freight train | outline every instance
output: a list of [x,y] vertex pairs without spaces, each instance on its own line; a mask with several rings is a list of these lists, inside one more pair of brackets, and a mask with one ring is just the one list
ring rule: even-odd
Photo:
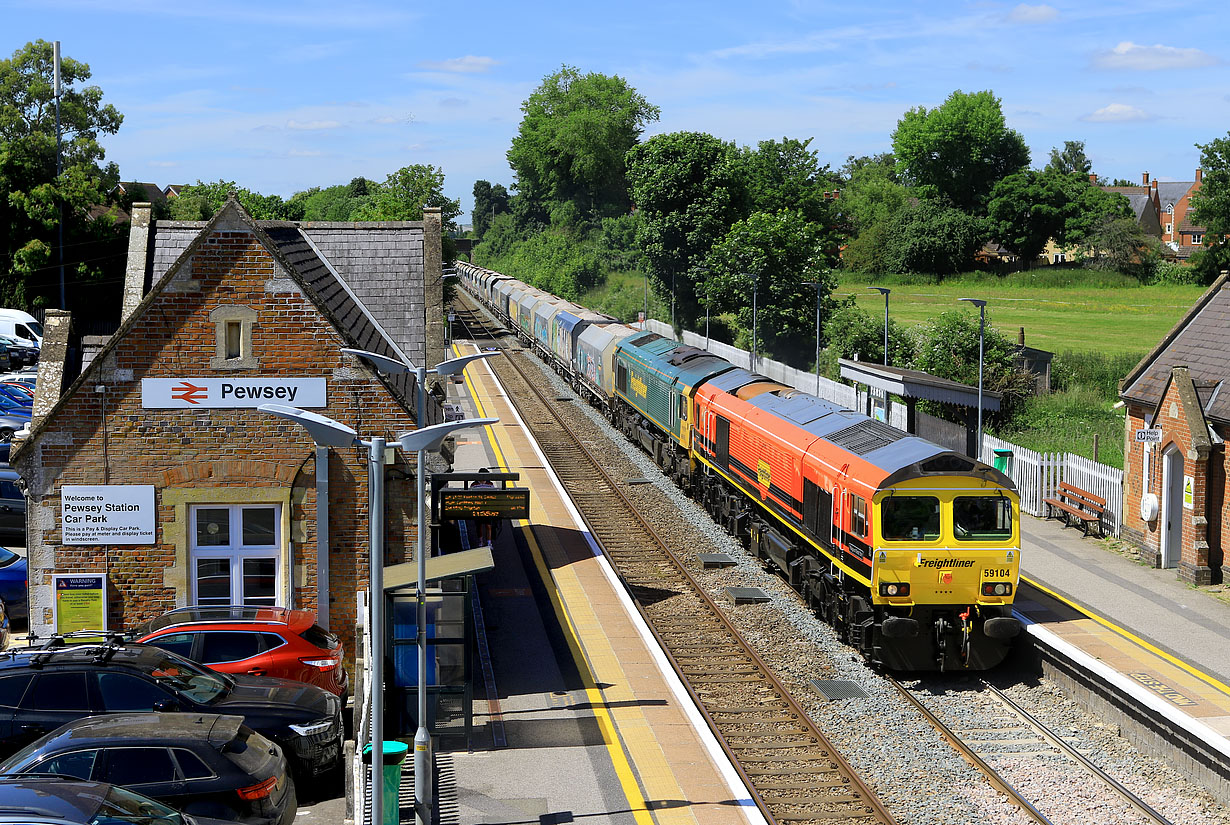
[[818,613],[872,664],[899,671],[987,669],[1003,661],[1021,627],[1011,612],[1020,564],[1019,500],[1012,479],[990,466],[735,365],[711,353],[614,320],[490,270],[459,262],[456,266],[464,287],[635,443],[754,554],[778,570]]

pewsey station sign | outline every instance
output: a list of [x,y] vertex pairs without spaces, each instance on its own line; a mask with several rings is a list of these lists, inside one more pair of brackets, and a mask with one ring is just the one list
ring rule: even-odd
[[148,378],[142,380],[142,408],[153,409],[254,408],[269,402],[280,402],[301,408],[322,408],[327,406],[326,380],[322,378],[193,378],[180,379]]

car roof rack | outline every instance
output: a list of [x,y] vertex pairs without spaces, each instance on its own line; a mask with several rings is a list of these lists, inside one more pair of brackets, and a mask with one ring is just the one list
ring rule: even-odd
[[[56,653],[80,652],[92,649],[96,651],[93,658],[94,663],[104,663],[113,657],[116,652],[124,649],[125,637],[116,631],[91,630],[88,629],[50,635],[41,645],[24,648],[13,648],[6,651],[14,659],[20,655],[30,656],[30,667],[41,667],[43,658]],[[102,642],[84,642],[69,644],[79,639],[92,640],[102,638]],[[31,634],[26,638],[33,642],[39,638]]]

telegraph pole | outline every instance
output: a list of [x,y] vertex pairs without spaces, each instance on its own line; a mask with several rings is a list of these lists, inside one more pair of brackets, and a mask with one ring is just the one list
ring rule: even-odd
[[[56,170],[57,184],[62,173],[62,151],[60,109],[61,87],[61,45],[59,40],[53,42],[53,85],[55,106],[57,162]],[[58,198],[58,248],[60,309],[67,309],[64,263],[63,222],[63,209],[62,198]]]

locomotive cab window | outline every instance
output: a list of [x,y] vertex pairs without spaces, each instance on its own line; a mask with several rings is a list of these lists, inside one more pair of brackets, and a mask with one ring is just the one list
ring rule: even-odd
[[857,537],[866,537],[867,533],[866,506],[865,499],[859,496],[851,495],[850,526],[850,532]]
[[901,541],[918,541],[938,539],[940,534],[940,512],[939,499],[931,496],[894,495],[884,499],[881,503],[881,529],[884,540]]
[[955,538],[960,541],[994,540],[999,541],[1009,539],[1012,534],[1012,511],[1011,502],[1006,498],[995,496],[963,496],[954,498],[953,507],[953,530]]

